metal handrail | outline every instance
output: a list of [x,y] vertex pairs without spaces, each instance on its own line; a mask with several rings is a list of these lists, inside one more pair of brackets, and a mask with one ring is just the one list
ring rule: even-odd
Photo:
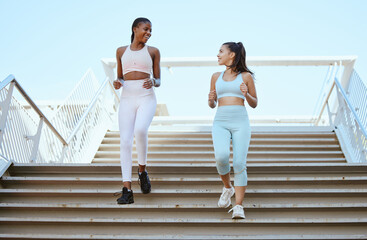
[[108,78],[108,82],[111,88],[112,90],[113,88],[113,93],[115,97],[118,101],[119,102],[120,102],[120,98],[117,93],[117,92],[114,87],[110,80]]
[[35,111],[39,116],[39,117],[43,119],[46,124],[57,137],[62,143],[64,146],[69,144],[67,142],[48,119],[42,112],[39,108],[29,96],[26,92],[21,86],[17,80],[15,79],[14,75],[9,75],[5,80],[0,83],[0,90],[1,90],[6,87],[6,86],[12,82],[14,82],[16,87],[25,99]]
[[324,102],[319,115],[315,123],[315,125],[319,125],[318,124],[321,119],[321,117],[324,111],[330,97],[335,86],[335,80],[331,87],[329,92]]
[[106,85],[109,81],[110,80],[106,77],[105,81],[102,84],[94,96],[92,100],[85,111],[84,112],[80,119],[78,121],[76,125],[66,141],[68,145],[70,142],[76,134],[86,118],[90,111],[96,103],[98,98],[99,98],[100,94],[103,90]]
[[360,120],[359,117],[355,111],[352,104],[350,102],[348,97],[340,83],[337,79],[338,78],[335,78],[335,82],[343,97],[352,113],[360,128],[361,129],[364,136],[367,140],[367,132]]

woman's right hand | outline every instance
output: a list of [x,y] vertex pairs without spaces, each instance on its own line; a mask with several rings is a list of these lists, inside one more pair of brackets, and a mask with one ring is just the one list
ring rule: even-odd
[[216,92],[217,91],[213,90],[211,92],[210,90],[208,97],[210,102],[211,101],[215,101],[217,97]]
[[115,80],[113,83],[113,85],[116,90],[120,89],[123,85],[119,80]]

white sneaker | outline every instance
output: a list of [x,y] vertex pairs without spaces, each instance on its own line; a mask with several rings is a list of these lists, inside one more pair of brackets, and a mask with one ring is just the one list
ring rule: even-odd
[[232,211],[233,211],[232,215],[232,219],[245,219],[245,215],[244,213],[243,206],[239,205],[236,205],[236,206],[229,210],[228,213]]
[[231,186],[231,188],[227,188],[223,187],[223,189],[222,193],[218,202],[218,207],[222,208],[226,208],[230,206],[231,204],[231,198],[234,194],[235,193],[235,189]]

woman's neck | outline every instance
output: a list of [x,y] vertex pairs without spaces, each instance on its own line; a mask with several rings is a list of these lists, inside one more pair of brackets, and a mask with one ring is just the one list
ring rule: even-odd
[[237,74],[236,72],[231,69],[233,68],[227,67],[226,68],[225,73],[232,75]]
[[134,49],[132,50],[137,50],[142,49],[145,45],[145,43],[136,41],[135,40],[129,45]]

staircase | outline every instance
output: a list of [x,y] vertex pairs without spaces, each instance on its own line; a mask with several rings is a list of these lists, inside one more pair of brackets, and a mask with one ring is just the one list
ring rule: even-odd
[[334,132],[328,127],[254,127],[248,157],[248,170],[249,184],[244,203],[246,220],[232,220],[226,209],[217,208],[217,201],[220,195],[222,186],[215,167],[213,149],[210,131],[150,131],[149,139],[148,169],[152,183],[152,193],[145,195],[141,194],[137,182],[136,153],[134,152],[133,186],[135,203],[131,205],[117,205],[113,193],[121,189],[121,173],[119,161],[119,132],[107,132],[92,164],[57,165],[17,164],[12,166],[1,180],[0,199],[0,239],[7,239],[268,239],[367,239],[367,164],[348,164]]

